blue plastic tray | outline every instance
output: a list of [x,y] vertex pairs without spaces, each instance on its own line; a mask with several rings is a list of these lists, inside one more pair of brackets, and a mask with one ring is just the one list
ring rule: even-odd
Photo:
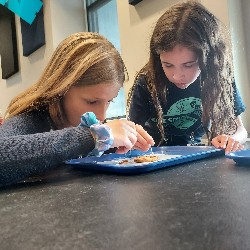
[[[82,158],[74,159],[66,161],[66,163],[78,168],[86,169],[91,170],[104,171],[124,173],[140,173],[150,171],[157,169],[175,165],[200,159],[224,154],[224,150],[216,149],[211,146],[170,146],[166,147],[153,147],[151,151],[146,152],[142,152],[137,150],[133,150],[126,154],[115,154],[115,153],[103,155],[99,157],[93,157],[93,156]],[[150,154],[156,154],[163,159],[158,161],[147,163],[134,163],[133,158],[140,155],[147,155]],[[127,164],[120,164],[118,163],[125,159],[131,162]]]
[[246,150],[242,150],[228,153],[227,155],[226,153],[226,157],[234,160],[237,164],[246,165],[250,165],[250,149],[244,149]]

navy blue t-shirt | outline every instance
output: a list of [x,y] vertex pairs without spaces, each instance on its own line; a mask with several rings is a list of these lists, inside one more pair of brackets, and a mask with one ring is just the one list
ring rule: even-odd
[[[201,122],[202,112],[201,106],[200,87],[199,80],[197,80],[185,89],[179,89],[173,83],[169,88],[169,93],[166,105],[162,105],[163,113],[163,124],[165,131],[165,141],[160,145],[186,145],[192,143],[201,143],[201,138],[205,133]],[[143,126],[148,133],[153,137],[157,146],[161,138],[161,134],[157,126],[157,113],[153,103],[152,98],[146,86],[145,77],[140,77],[137,82],[131,102],[129,114],[130,120]],[[235,104],[235,115],[237,116],[246,110],[240,95],[238,90],[234,84]]]

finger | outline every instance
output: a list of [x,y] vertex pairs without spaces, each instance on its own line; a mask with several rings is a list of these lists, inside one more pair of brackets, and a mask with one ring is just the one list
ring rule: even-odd
[[134,146],[133,148],[138,150],[145,151],[145,152],[149,150],[151,147],[151,145],[149,144],[144,145],[146,144],[142,144],[137,141]]
[[145,144],[150,144],[152,147],[155,143],[153,139],[141,125],[136,124],[135,126],[138,133],[137,138],[138,136],[138,141],[140,141],[140,143]]
[[128,125],[134,129],[137,129],[135,127],[135,123],[126,119],[127,118],[121,118],[120,121],[123,122],[123,123]]
[[223,148],[221,144],[221,140],[222,136],[220,135],[218,136],[214,138],[213,138],[211,142],[214,147],[219,148]]
[[128,138],[130,142],[129,147],[131,143],[132,146],[131,148],[136,144],[137,140],[137,135],[136,135],[132,133],[130,133],[129,135],[128,133]]
[[121,125],[123,128],[131,133],[132,133],[137,136],[137,132],[136,130],[135,123],[134,123],[130,121],[125,120],[120,120],[121,124]]
[[146,145],[147,144],[148,146],[148,144],[145,138],[139,133],[137,135],[137,141],[139,144]]
[[222,135],[220,139],[221,140],[220,143],[220,147],[224,149],[228,148],[227,147],[228,141],[228,136],[226,135]]
[[131,121],[126,120],[127,124],[133,128],[135,129],[135,123]]
[[123,146],[119,147],[118,147],[116,151],[117,154],[124,154],[128,152],[129,150],[129,149]]
[[215,138],[213,138],[211,142],[214,147],[219,148],[220,148],[220,143],[217,138],[216,136]]
[[228,149],[227,152],[232,152],[241,150],[245,147],[237,141],[234,141],[234,144],[231,146],[232,147]]
[[119,124],[119,126],[125,129],[135,133],[136,135],[136,132],[135,123],[131,121],[126,120],[125,118],[120,118],[122,119],[117,120],[119,119],[111,120],[107,120],[106,122],[108,125],[113,124],[117,124],[115,125]]
[[134,144],[132,144],[130,140],[127,138],[124,140],[123,139],[123,143],[119,144],[121,145],[117,147],[117,152],[120,153],[125,153],[132,149],[132,148]]
[[228,153],[232,151],[233,146],[230,144],[228,144],[225,149],[225,153]]
[[236,151],[239,149],[240,143],[238,141],[234,141],[234,142],[231,148],[231,152]]
[[229,137],[226,145],[225,152],[226,153],[227,153],[231,152],[234,146],[237,146],[233,144],[237,143],[236,142],[234,139]]
[[211,141],[213,145],[217,148],[220,148],[225,149],[227,146],[228,136],[226,135],[219,135],[212,139],[212,141]]
[[143,138],[139,133],[137,136],[137,141],[134,146],[135,148],[143,151],[148,151],[151,146],[152,145],[148,143],[145,139],[146,138]]

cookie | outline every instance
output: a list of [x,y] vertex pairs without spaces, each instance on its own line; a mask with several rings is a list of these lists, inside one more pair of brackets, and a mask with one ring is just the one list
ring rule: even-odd
[[158,156],[154,155],[142,155],[144,156],[139,156],[135,158],[134,157],[134,162],[138,163],[151,162],[157,161],[159,159]]

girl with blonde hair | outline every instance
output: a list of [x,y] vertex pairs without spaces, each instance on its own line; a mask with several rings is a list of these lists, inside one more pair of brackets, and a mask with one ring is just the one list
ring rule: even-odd
[[154,143],[152,137],[140,126],[126,120],[115,120],[105,123],[106,111],[110,103],[117,95],[125,80],[125,67],[120,55],[113,45],[106,39],[98,33],[80,32],[70,36],[60,43],[39,80],[27,90],[16,97],[12,100],[7,110],[4,123],[0,128],[0,136],[1,140],[0,149],[0,185],[10,184],[38,174],[61,164],[66,160],[91,154],[97,155],[111,148],[117,148],[116,153],[125,153],[133,147],[145,151]]

